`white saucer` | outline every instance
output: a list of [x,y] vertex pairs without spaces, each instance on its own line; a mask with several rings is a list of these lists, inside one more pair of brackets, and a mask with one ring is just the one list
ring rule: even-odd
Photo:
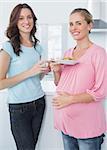
[[80,63],[76,60],[59,60],[55,62],[59,64],[70,65],[74,65],[78,63]]

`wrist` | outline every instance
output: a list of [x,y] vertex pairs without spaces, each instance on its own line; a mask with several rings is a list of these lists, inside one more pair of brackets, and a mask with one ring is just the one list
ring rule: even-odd
[[53,73],[58,74],[62,73],[61,72],[61,70],[57,71],[53,71]]
[[74,104],[75,102],[73,94],[72,96],[71,94],[70,99],[71,104]]

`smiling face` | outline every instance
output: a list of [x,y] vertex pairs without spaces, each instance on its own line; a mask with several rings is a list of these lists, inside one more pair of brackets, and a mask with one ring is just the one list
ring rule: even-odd
[[69,20],[69,30],[74,39],[77,41],[81,40],[88,37],[89,33],[90,29],[91,31],[92,25],[90,22],[88,25],[87,21],[86,21],[84,16],[82,15],[80,14],[82,13],[77,12],[72,14],[71,13]]
[[21,10],[17,24],[18,30],[19,28],[19,33],[22,34],[22,33],[26,33],[30,34],[30,32],[31,32],[34,25],[34,22],[33,17],[31,11],[27,8],[22,8]]

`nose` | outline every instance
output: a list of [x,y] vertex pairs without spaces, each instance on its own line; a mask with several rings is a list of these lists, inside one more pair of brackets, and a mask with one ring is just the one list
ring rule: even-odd
[[75,31],[76,30],[76,26],[74,25],[73,25],[69,27],[69,30],[71,33]]
[[77,27],[76,25],[72,25],[71,29],[72,31],[78,28]]
[[25,23],[27,24],[29,22],[27,17],[26,19],[25,17],[24,22]]

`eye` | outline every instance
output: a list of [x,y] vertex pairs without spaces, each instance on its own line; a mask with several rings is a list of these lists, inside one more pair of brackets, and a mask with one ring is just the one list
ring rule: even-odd
[[33,17],[31,16],[26,17],[29,19],[33,19]]
[[81,25],[82,23],[81,22],[77,22],[77,25]]
[[23,17],[19,17],[19,20],[23,20]]
[[71,26],[73,26],[73,23],[71,22],[68,24]]

